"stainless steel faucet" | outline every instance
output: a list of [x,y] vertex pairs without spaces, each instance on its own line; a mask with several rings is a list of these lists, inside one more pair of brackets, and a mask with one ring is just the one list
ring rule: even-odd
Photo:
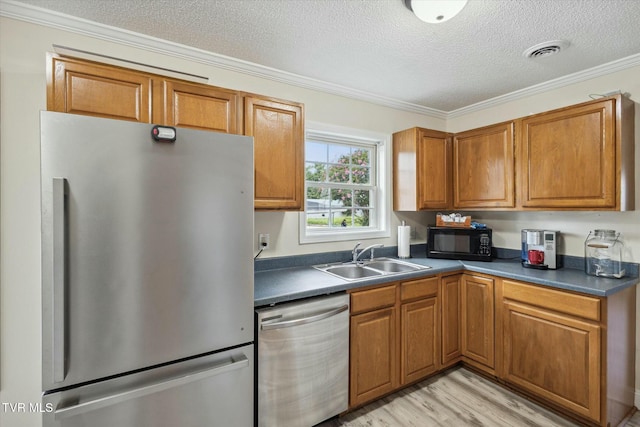
[[370,250],[371,256],[370,254],[370,259],[373,260],[374,256],[374,249],[377,248],[381,248],[385,245],[381,244],[376,244],[366,247],[360,251],[358,251],[358,249],[361,244],[361,242],[357,242],[352,251],[353,259],[353,263],[357,263],[361,255],[367,251]]

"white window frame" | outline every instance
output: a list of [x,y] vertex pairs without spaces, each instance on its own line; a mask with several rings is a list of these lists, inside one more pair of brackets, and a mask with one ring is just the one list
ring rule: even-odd
[[[346,241],[390,237],[390,162],[387,150],[390,145],[390,136],[386,134],[314,122],[306,121],[305,144],[307,139],[329,142],[340,142],[353,145],[362,144],[373,145],[375,149],[376,164],[371,166],[376,175],[375,184],[376,190],[374,191],[377,227],[371,227],[360,229],[349,227],[345,229],[339,228],[310,230],[306,226],[306,211],[299,213],[299,243],[303,244],[342,241]],[[304,204],[306,210],[306,181],[305,179]]]

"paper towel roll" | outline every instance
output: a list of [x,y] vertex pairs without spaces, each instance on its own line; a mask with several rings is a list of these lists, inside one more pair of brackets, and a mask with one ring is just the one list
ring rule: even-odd
[[398,258],[410,258],[410,234],[411,226],[398,226]]

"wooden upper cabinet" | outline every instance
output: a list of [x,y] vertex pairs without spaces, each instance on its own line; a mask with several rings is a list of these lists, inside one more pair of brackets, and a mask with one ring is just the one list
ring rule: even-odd
[[184,82],[166,79],[163,83],[164,101],[164,125],[175,126],[229,133],[243,133],[240,120],[241,116],[238,112],[240,95],[236,92],[212,86]]
[[254,136],[255,170],[255,209],[264,210],[302,210],[304,201],[304,127],[303,108],[302,104],[271,99],[254,96],[244,96],[244,135]]
[[452,206],[451,140],[450,135],[444,132],[420,128],[413,128],[393,134],[393,210],[398,211],[412,211],[434,209],[446,209]]
[[454,199],[453,203],[455,208],[515,208],[514,138],[514,127],[513,122],[508,122],[455,134],[453,141],[453,177]]
[[634,209],[634,152],[633,133],[634,109],[633,102],[621,96],[589,102],[528,117],[521,120],[518,142],[521,162],[520,203],[524,208],[555,209],[616,209],[621,210]]
[[53,111],[148,123],[152,122],[152,105],[151,100],[153,80],[151,75],[122,68],[103,65],[86,61],[63,57],[47,53],[47,110]]

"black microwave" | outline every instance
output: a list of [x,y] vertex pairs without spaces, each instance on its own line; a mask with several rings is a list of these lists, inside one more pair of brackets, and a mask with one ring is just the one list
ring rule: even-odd
[[492,243],[492,229],[482,229],[445,227],[428,227],[427,244],[427,257],[432,258],[451,259],[481,261],[491,261]]

